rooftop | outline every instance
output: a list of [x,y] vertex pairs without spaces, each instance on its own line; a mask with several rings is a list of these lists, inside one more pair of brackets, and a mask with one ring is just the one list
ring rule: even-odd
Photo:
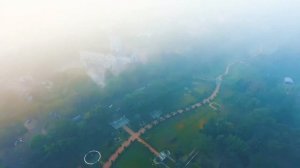
[[129,122],[129,120],[124,116],[121,117],[121,118],[110,123],[110,124],[113,128],[118,129],[124,126],[125,124],[126,126]]

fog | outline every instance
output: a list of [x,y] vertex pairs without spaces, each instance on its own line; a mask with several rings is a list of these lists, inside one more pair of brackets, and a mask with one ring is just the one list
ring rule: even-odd
[[[8,1],[2,0],[0,6],[0,18],[1,22],[0,33],[0,79],[2,104],[8,101],[6,97],[11,94],[12,90],[22,95],[37,87],[36,81],[45,83],[58,72],[71,71],[78,69],[84,70],[98,85],[105,86],[105,70],[110,69],[114,74],[118,74],[133,63],[144,63],[155,58],[173,55],[185,56],[192,53],[205,59],[216,53],[228,52],[232,57],[247,57],[271,55],[279,50],[298,50],[300,26],[298,19],[300,15],[299,9],[300,3],[296,1],[268,0],[241,1],[237,0],[223,1],[219,0],[205,1],[192,0],[188,1],[149,1],[122,0],[114,1],[83,1],[77,0],[69,1],[39,1],[35,0],[21,1],[16,0]],[[19,84],[24,78],[32,80],[31,84]],[[228,58],[228,53],[223,55]]]
[[[300,2],[296,0],[124,0],[0,0],[0,167],[5,166],[13,168],[25,167],[78,167],[87,166],[83,163],[82,156],[91,149],[99,150],[103,156],[100,164],[111,164],[110,155],[128,137],[127,133],[114,130],[110,124],[122,117],[131,121],[128,128],[144,132],[147,125],[155,119],[155,115],[174,116],[184,111],[191,111],[190,117],[182,117],[174,120],[175,133],[168,125],[165,133],[160,131],[165,129],[157,129],[157,138],[166,140],[164,146],[175,155],[177,167],[182,167],[191,155],[193,157],[187,163],[197,164],[197,155],[202,156],[198,160],[202,167],[294,167],[298,164],[299,152],[294,146],[299,146],[299,95],[300,21]],[[154,165],[150,162],[154,156],[145,156],[146,162],[135,162],[143,166],[132,166],[125,160],[118,163],[124,167],[139,167]],[[154,132],[147,135],[146,142],[155,142]],[[138,152],[132,158],[137,159],[142,152]],[[113,158],[121,153],[117,150]]]
[[163,53],[184,52],[192,47],[204,45],[222,45],[226,47],[237,48],[241,47],[249,53],[259,50],[273,52],[280,47],[289,46],[297,47],[300,27],[298,19],[300,15],[299,9],[300,5],[299,1],[269,0],[241,1],[237,0],[224,1],[220,0],[206,1],[198,1],[194,0],[188,1],[136,1],[132,0],[122,1],[82,1],[78,0],[68,1],[20,1],[16,0],[2,1],[0,7],[0,18],[1,22],[0,35],[1,50],[0,48],[1,76],[7,77],[13,74],[31,73],[35,71],[43,72],[51,71],[79,60],[80,51],[90,51],[102,53],[110,53],[113,39],[120,39],[124,52],[134,53],[139,57],[146,57],[159,56]]

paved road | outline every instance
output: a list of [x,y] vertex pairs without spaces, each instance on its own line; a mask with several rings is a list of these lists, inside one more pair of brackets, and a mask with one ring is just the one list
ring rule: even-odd
[[154,148],[142,139],[141,140],[140,135],[144,134],[146,131],[152,128],[160,123],[165,121],[175,116],[195,109],[200,107],[205,104],[208,104],[215,99],[219,92],[222,85],[223,80],[226,75],[228,75],[232,66],[237,63],[242,63],[240,62],[233,62],[235,63],[228,64],[224,72],[217,77],[216,80],[216,86],[211,95],[199,102],[187,107],[183,109],[178,109],[177,111],[171,112],[163,116],[158,119],[153,121],[146,125],[137,132],[132,131],[128,126],[124,126],[123,129],[131,135],[127,140],[123,142],[121,146],[111,155],[108,161],[104,164],[103,168],[110,168],[112,165],[117,159],[122,152],[131,145],[131,143],[137,140],[146,146],[154,155],[158,156],[159,152]]

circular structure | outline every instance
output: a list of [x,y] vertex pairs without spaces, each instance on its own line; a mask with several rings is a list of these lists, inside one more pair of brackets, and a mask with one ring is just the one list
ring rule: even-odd
[[85,154],[84,158],[84,162],[88,165],[93,165],[97,163],[101,158],[101,154],[100,152],[95,150],[93,150],[89,151],[89,152]]

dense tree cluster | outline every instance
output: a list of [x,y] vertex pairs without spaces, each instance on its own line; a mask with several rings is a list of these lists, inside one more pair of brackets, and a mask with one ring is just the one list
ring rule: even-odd
[[[214,161],[219,163],[217,167],[224,167],[228,168],[241,167],[259,167],[263,168],[268,167],[280,168],[285,167],[291,168],[299,166],[300,154],[300,138],[299,117],[299,107],[297,104],[297,98],[299,91],[295,85],[290,87],[294,87],[292,92],[288,94],[284,91],[284,86],[280,80],[279,76],[274,76],[272,80],[265,74],[259,72],[268,71],[270,67],[263,66],[256,69],[256,76],[252,76],[254,72],[241,72],[245,75],[240,76],[238,80],[234,80],[230,85],[226,85],[224,89],[224,93],[230,91],[235,94],[220,94],[225,107],[223,115],[219,115],[208,123],[203,131],[205,135],[211,138],[214,145],[209,155]],[[202,161],[202,167],[216,167],[208,164],[212,162],[210,162],[204,159]]]

